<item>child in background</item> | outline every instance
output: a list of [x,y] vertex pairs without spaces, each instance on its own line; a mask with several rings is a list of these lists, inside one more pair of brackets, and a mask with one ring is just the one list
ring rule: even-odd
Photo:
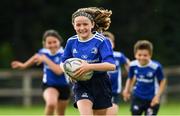
[[61,55],[63,54],[63,50],[61,46],[62,41],[62,37],[59,35],[57,31],[53,30],[48,30],[44,33],[43,38],[43,47],[45,48],[40,49],[39,52],[34,55],[25,62],[24,63],[19,61],[13,61],[11,64],[12,68],[17,69],[25,69],[33,65],[34,64],[39,64],[43,63],[44,66],[43,71],[44,72],[43,77],[42,87],[43,89],[43,97],[45,101],[45,115],[52,115],[56,112],[57,115],[63,115],[65,114],[65,110],[68,104],[70,95],[70,88],[68,80],[65,77],[62,70],[59,65],[61,61]]
[[[118,51],[113,51],[114,59],[115,57],[116,70],[112,71],[108,71],[108,75],[109,74],[112,86],[112,100],[113,106],[109,108],[108,107],[107,114],[108,115],[118,115],[118,111],[119,107],[118,106],[120,102],[120,95],[122,87],[122,81],[121,66],[123,65],[128,73],[129,64],[130,62],[128,58],[122,53]],[[110,33],[112,32],[105,31],[104,33],[103,31],[103,35],[109,39],[111,43],[113,50],[115,46],[115,39],[114,34]]]
[[124,100],[127,101],[130,97],[130,88],[134,76],[136,79],[135,85],[133,90],[132,95],[131,111],[132,115],[141,115],[144,113],[149,116],[150,115],[157,115],[160,105],[160,98],[165,88],[166,83],[166,79],[164,77],[161,64],[159,62],[152,60],[151,60],[153,53],[153,47],[152,43],[146,40],[139,40],[134,46],[134,55],[136,59],[130,63],[128,78],[126,82],[125,88],[123,92]]
[[69,38],[66,45],[62,59],[63,62],[69,58],[79,58],[83,60],[85,60],[84,61],[79,69],[75,71],[74,78],[78,78],[80,77],[87,72],[92,71],[94,71],[93,75],[91,79],[86,81],[78,81],[74,83],[73,88],[75,100],[74,106],[78,108],[80,115],[106,115],[107,108],[112,106],[111,99],[111,86],[109,78],[107,74],[107,71],[111,71],[115,69],[115,67],[113,53],[112,49],[107,40],[102,34],[103,31],[108,29],[110,25],[110,17],[112,13],[111,11],[94,7],[90,7],[86,8],[81,8],[74,12],[72,16],[72,23],[75,30],[77,34]]

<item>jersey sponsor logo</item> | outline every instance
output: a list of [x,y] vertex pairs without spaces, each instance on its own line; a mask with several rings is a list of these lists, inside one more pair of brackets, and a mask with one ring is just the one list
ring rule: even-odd
[[86,55],[81,55],[81,58],[86,59],[89,57]]
[[96,54],[97,54],[98,50],[96,47],[93,47],[91,51],[91,53]]
[[137,78],[137,81],[147,83],[152,83],[153,81],[153,79],[149,79],[141,78]]
[[139,75],[140,78],[144,78],[144,75]]
[[98,57],[97,59],[91,60],[87,60],[88,63],[95,63],[100,61],[100,59]]

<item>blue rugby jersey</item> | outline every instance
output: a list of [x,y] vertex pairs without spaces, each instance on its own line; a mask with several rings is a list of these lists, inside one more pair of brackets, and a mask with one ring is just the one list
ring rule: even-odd
[[[53,72],[46,63],[43,63],[43,83],[47,84],[48,85],[61,86],[65,86],[69,84],[69,81],[66,79],[64,74],[58,75]],[[50,50],[45,48],[43,48],[39,50],[38,54],[43,54],[45,55],[52,61],[56,64],[60,64],[62,55],[63,53],[63,49],[61,48],[55,53],[57,54],[51,54]]]
[[122,77],[121,70],[121,66],[126,64],[128,59],[127,58],[123,53],[116,51],[115,52],[114,50],[113,55],[115,59],[116,70],[112,71],[108,71],[108,76],[109,74],[112,85],[112,93],[115,94],[119,94],[121,92],[122,86]]
[[[108,62],[114,64],[115,64],[114,60],[113,53],[111,46],[110,47],[108,41],[107,43],[107,38],[105,37],[101,34],[97,32],[93,35],[93,37],[85,41],[80,40],[77,35],[74,36],[69,38],[66,45],[62,59],[62,61],[63,63],[66,59],[71,58],[73,57],[82,59],[88,62],[89,63],[97,63]],[[99,72],[98,70],[97,72]]]
[[136,81],[135,85],[133,89],[133,95],[137,96],[138,97],[143,99],[152,100],[152,99],[155,95],[156,94],[159,87],[159,83],[164,77],[161,64],[158,62],[151,60],[150,61],[146,66],[141,66],[137,60],[135,60],[130,63],[130,67],[128,77],[131,78],[136,77]]

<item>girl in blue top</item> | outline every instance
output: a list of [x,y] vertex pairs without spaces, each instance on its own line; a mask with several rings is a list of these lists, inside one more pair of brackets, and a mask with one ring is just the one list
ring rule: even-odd
[[[108,107],[107,114],[108,115],[118,115],[119,106],[118,108],[118,106],[120,102],[120,95],[122,87],[122,75],[121,70],[122,70],[121,68],[123,65],[126,71],[127,72],[128,72],[129,66],[130,61],[129,60],[122,52],[117,51],[113,51],[113,55],[115,59],[116,70],[112,71],[108,71],[108,74],[110,78],[112,86],[112,100],[113,106],[109,108]],[[103,32],[103,35],[109,39],[111,43],[113,50],[115,47],[115,39],[114,34],[108,31],[104,31],[106,32]]]
[[70,88],[68,80],[65,77],[62,70],[59,65],[61,61],[61,57],[63,53],[63,50],[61,46],[62,40],[61,36],[59,35],[57,31],[53,30],[48,30],[44,33],[43,40],[43,47],[45,48],[40,49],[39,52],[34,55],[28,60],[24,63],[17,61],[13,61],[11,65],[12,65],[12,68],[19,69],[24,69],[29,67],[34,64],[39,64],[43,63],[44,67],[43,68],[44,75],[43,73],[43,82],[42,86],[43,90],[43,97],[45,101],[46,104],[45,109],[45,115],[53,115],[56,110],[56,112],[57,115],[64,115],[66,107],[67,107],[70,95]]
[[112,106],[111,99],[111,86],[109,78],[107,74],[107,71],[113,70],[115,69],[114,60],[112,49],[107,40],[100,32],[105,31],[103,30],[109,29],[108,28],[110,24],[110,19],[111,11],[106,10],[97,8],[95,7],[90,7],[86,8],[81,8],[74,12],[72,16],[72,23],[77,35],[70,37],[67,42],[62,59],[62,63],[63,62],[69,58],[73,57],[82,59],[84,61],[79,69],[75,71],[74,78],[78,78],[80,77],[87,72],[92,71],[94,71],[93,76],[90,80],[86,81],[78,81],[74,83],[73,87],[75,100],[75,104],[74,104],[78,109],[80,113],[80,115],[105,115],[107,110],[107,108]]
[[162,94],[165,88],[166,83],[166,79],[164,77],[161,64],[158,62],[151,59],[153,52],[153,47],[152,43],[146,40],[139,40],[134,46],[134,55],[136,59],[130,63],[128,78],[126,82],[125,88],[123,92],[124,99],[125,101],[129,99],[130,95],[130,87],[134,77],[136,78],[136,81],[133,89],[132,96],[131,111],[132,115],[142,115],[142,113],[145,113],[145,115],[157,115],[159,108],[160,101],[160,97]]

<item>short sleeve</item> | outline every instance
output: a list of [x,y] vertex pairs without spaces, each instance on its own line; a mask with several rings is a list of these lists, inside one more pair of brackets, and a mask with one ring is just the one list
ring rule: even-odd
[[121,57],[119,59],[121,65],[126,64],[127,63],[127,59],[129,59],[122,53],[121,52]]
[[134,67],[130,66],[128,74],[128,78],[132,79],[134,76]]
[[40,55],[47,53],[50,53],[50,50],[45,48],[40,48],[42,49],[39,49],[37,53]]
[[163,66],[159,65],[156,71],[156,76],[159,82],[160,81],[163,79],[164,79],[164,75],[162,69],[162,67]]
[[110,45],[108,41],[110,40],[106,39],[101,43],[101,45],[99,47],[99,51],[102,58],[102,62],[108,62],[112,64],[115,64],[115,60],[113,56],[113,53],[111,43]]
[[64,50],[64,52],[62,56],[62,62],[63,62],[67,59],[72,57],[72,41],[68,40]]

